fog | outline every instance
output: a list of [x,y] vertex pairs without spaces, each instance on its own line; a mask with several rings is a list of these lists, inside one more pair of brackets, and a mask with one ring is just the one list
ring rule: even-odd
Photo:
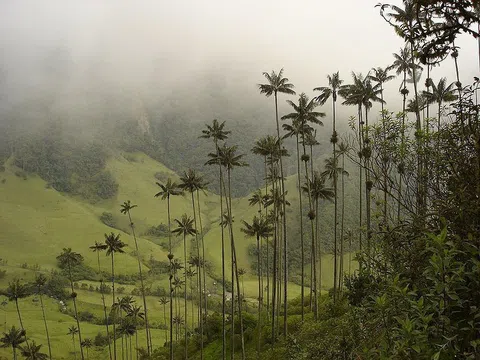
[[[0,4],[0,103],[3,112],[20,106],[26,114],[30,109],[37,117],[39,108],[79,121],[91,112],[96,117],[108,107],[137,109],[152,104],[158,109],[175,111],[192,120],[209,121],[215,117],[260,118],[274,105],[257,92],[256,84],[263,82],[262,72],[285,68],[285,74],[298,90],[312,96],[314,87],[327,85],[326,75],[339,71],[346,84],[351,80],[350,71],[366,73],[373,67],[385,67],[393,61],[392,53],[399,51],[402,41],[380,16],[376,0],[349,0],[332,2],[300,0],[296,2],[281,0],[205,1],[25,1],[4,0]],[[478,74],[477,41],[465,36],[458,40],[461,78],[466,83]],[[401,81],[397,79],[388,84],[385,96],[391,110],[399,110],[400,102],[398,90]],[[437,81],[442,75],[454,82],[454,63],[449,59],[442,67],[433,69],[432,78]],[[354,108],[341,108],[339,113],[345,117],[355,112]],[[323,109],[329,114],[329,105]]]

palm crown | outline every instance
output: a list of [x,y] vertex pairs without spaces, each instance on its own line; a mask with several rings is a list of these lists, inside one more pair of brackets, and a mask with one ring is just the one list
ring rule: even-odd
[[295,91],[293,90],[294,86],[293,84],[289,83],[289,79],[283,77],[283,73],[284,69],[282,68],[278,73],[278,74],[274,71],[270,72],[272,73],[263,72],[264,77],[266,78],[268,83],[264,84],[260,84],[258,85],[261,94],[265,94],[268,97],[274,94],[280,93],[284,93],[288,94],[295,95]]
[[177,224],[177,228],[172,231],[172,233],[174,233],[178,235],[182,235],[186,236],[191,235],[195,235],[197,232],[195,228],[194,227],[194,219],[190,218],[187,214],[183,214],[180,220],[176,219],[174,220]]
[[322,93],[319,95],[313,99],[318,102],[322,106],[331,96],[334,102],[337,100],[337,91],[341,88],[343,81],[339,76],[338,70],[336,73],[327,76],[328,81],[329,85],[328,87],[318,87],[314,88],[314,91],[319,91]]
[[120,238],[120,234],[115,235],[112,231],[112,233],[103,235],[105,236],[105,243],[107,247],[106,255],[108,256],[112,254],[113,253],[124,253],[124,252],[123,248],[127,245],[121,241]]
[[166,183],[164,184],[157,182],[155,183],[160,187],[160,191],[153,196],[158,197],[159,197],[163,200],[167,199],[171,196],[183,195],[183,191],[180,188],[178,184],[174,182],[169,178],[168,178]]

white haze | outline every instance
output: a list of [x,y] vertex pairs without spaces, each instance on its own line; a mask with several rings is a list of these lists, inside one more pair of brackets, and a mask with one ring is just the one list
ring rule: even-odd
[[[272,103],[259,94],[255,84],[263,81],[262,72],[285,68],[285,75],[295,84],[296,90],[312,96],[314,87],[327,85],[326,75],[339,71],[346,84],[351,80],[350,71],[366,73],[373,67],[385,67],[393,61],[392,53],[400,51],[402,41],[379,15],[377,0],[313,1],[260,0],[162,1],[67,1],[41,1],[3,0],[0,4],[0,104],[4,110],[18,105],[39,102],[45,107],[69,114],[87,113],[95,102],[103,103],[106,94],[113,96],[111,106],[122,106],[120,99],[133,104],[138,100],[180,110],[184,100],[186,112],[183,117],[206,121],[218,116],[219,108],[229,107],[235,112],[246,111],[236,117],[253,116],[260,106],[271,110]],[[457,43],[461,48],[459,60],[462,82],[470,82],[478,73],[477,42],[472,38],[464,36]],[[398,110],[400,105],[398,93],[399,80],[394,80],[387,87],[385,96],[391,110]],[[454,63],[448,59],[442,67],[433,69],[432,76],[436,82],[442,75],[454,82]],[[208,102],[210,96],[220,103],[203,106],[201,112],[190,111],[197,102]],[[352,108],[339,110],[344,118],[356,111]]]

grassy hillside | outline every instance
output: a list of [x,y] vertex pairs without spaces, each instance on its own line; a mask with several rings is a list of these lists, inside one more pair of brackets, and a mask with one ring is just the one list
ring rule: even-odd
[[[0,253],[3,261],[0,270],[6,270],[6,276],[0,280],[0,288],[5,288],[11,279],[18,278],[24,281],[32,280],[36,271],[45,272],[56,268],[56,257],[64,247],[69,247],[85,256],[85,265],[96,269],[97,263],[96,253],[91,252],[89,248],[95,241],[103,241],[105,232],[120,232],[122,240],[127,243],[126,254],[117,256],[115,266],[118,274],[136,274],[139,270],[133,253],[134,244],[127,216],[120,213],[120,205],[127,199],[138,206],[131,211],[144,264],[147,268],[150,257],[160,261],[167,261],[165,247],[158,246],[167,243],[168,238],[155,238],[144,235],[150,227],[167,223],[167,203],[153,196],[159,189],[155,182],[164,182],[169,176],[178,182],[179,176],[169,169],[142,153],[115,154],[107,163],[107,167],[119,185],[117,197],[92,204],[81,198],[64,195],[49,187],[46,182],[31,173],[24,177],[12,163],[7,163],[5,172],[0,174]],[[233,199],[234,231],[239,266],[248,270],[241,284],[248,302],[254,303],[257,296],[257,279],[250,267],[249,246],[256,242],[240,231],[242,220],[250,221],[257,209],[249,206],[248,197]],[[210,192],[200,195],[200,203],[204,233],[206,257],[216,278],[221,278],[221,241],[219,224],[219,196]],[[60,313],[58,305],[52,298],[47,301],[47,318],[54,338],[53,345],[60,358],[69,358],[70,354],[71,339],[65,334],[74,321],[69,315]],[[21,301],[20,305],[25,317],[25,324],[34,339],[44,344],[43,327],[39,305],[30,297]],[[78,290],[79,310],[87,310],[98,317],[102,317],[101,300],[99,293]],[[171,202],[172,220],[184,214],[193,215],[189,194],[172,198]],[[292,176],[287,179],[288,198],[292,205],[288,211],[292,219],[296,218],[298,197],[296,190],[296,177]],[[148,296],[152,323],[163,324],[163,310],[156,297]],[[327,289],[332,283],[332,257],[326,254],[323,259],[322,284]],[[167,273],[148,277],[147,287],[168,289]],[[10,303],[5,308],[1,308],[6,326],[17,325],[15,307]],[[207,285],[213,299],[220,301],[221,286],[215,285],[214,279],[207,279]],[[103,327],[89,323],[82,323],[86,337],[94,337]],[[298,241],[297,221],[293,220],[289,223],[291,241]],[[182,238],[175,238],[175,256],[183,260]],[[164,334],[162,330],[155,329],[155,345],[163,345]],[[289,294],[292,298],[300,295],[300,287],[290,282]],[[324,204],[329,209],[321,219],[321,226],[327,227],[332,205]],[[104,224],[99,218],[105,213],[110,213],[113,228]],[[102,270],[110,272],[109,261],[102,255]],[[123,285],[128,294],[136,285]],[[10,356],[8,350],[1,349],[0,356]],[[189,248],[193,249],[195,239],[188,239]],[[227,260],[230,253],[229,241],[226,241]],[[99,283],[80,281],[96,287]],[[324,230],[323,235],[325,239],[330,235]],[[102,354],[95,354],[100,359]]]

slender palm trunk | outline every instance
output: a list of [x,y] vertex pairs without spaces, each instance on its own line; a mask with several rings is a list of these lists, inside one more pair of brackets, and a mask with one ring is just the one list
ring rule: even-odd
[[[362,160],[360,157],[359,162],[359,247],[360,253],[363,249],[363,237],[362,235],[363,231],[362,226],[363,228],[363,221],[362,217],[363,211],[362,205],[363,199],[362,193],[363,185],[363,173]],[[362,107],[363,106],[359,105],[358,110],[358,117],[359,127],[358,132],[359,150],[361,154],[363,145],[363,136],[362,113]],[[359,264],[360,272],[363,268],[363,261],[360,261]]]
[[336,302],[337,296],[337,289],[338,269],[338,265],[337,258],[338,260],[337,247],[337,212],[338,204],[337,183],[336,160],[336,136],[337,138],[336,129],[336,117],[335,94],[333,94],[333,142],[333,160],[335,168],[334,169],[334,176],[333,180],[334,184],[334,280],[334,302]]
[[[383,183],[384,181],[383,188],[383,212],[384,224],[385,230],[388,226],[388,182],[387,163],[386,159],[387,155],[386,148],[387,150],[386,143],[387,132],[386,125],[386,120],[384,111],[383,87],[382,83],[380,83],[381,87],[380,91],[381,99],[382,122],[383,128],[383,142],[384,150],[382,162],[383,172]],[[427,106],[427,118],[428,116],[428,104]],[[343,163],[344,161],[344,155],[343,157]]]
[[[82,344],[81,329],[78,314],[76,302],[76,296],[73,296],[74,311],[77,324],[80,349],[81,359],[84,360],[83,347],[82,349],[81,342]],[[71,270],[71,266],[69,263],[68,267],[69,271],[70,282],[72,294],[74,294],[73,280]]]
[[[305,169],[307,190],[309,206],[309,217],[311,228],[311,246],[313,252],[314,246],[314,237],[315,233],[314,224],[314,219],[311,215],[315,215],[314,212],[312,198],[310,180],[307,161],[305,160],[304,165],[305,163]],[[302,131],[302,139],[303,155],[306,160],[306,156],[307,157],[305,141],[305,135]],[[310,300],[310,306],[312,309],[312,287],[311,285]],[[316,299],[316,292],[315,284],[313,284],[313,293]],[[315,265],[313,265],[311,273],[315,272]],[[302,322],[303,320],[303,310],[304,308],[302,303]],[[313,179],[313,164],[312,167],[312,172],[311,174]],[[314,311],[315,315],[317,311],[315,307]],[[313,159],[311,156],[310,160],[312,163]],[[314,303],[317,303],[315,298]]]
[[[321,295],[322,287],[322,283],[321,279],[322,273],[321,249],[321,245],[319,241],[319,235],[318,237],[319,229],[319,202],[317,197],[315,200],[315,211],[316,215],[315,220],[315,233],[314,244],[315,248],[313,250],[314,262],[314,266],[316,266],[317,260],[318,257],[318,280],[317,277],[317,269],[315,269],[314,274],[314,282],[317,295],[315,297],[314,311],[315,319],[318,319],[318,299]],[[318,287],[316,286],[318,281]]]
[[197,195],[197,200],[198,214],[200,229],[200,237],[202,245],[202,259],[203,261],[201,265],[203,265],[203,295],[204,301],[203,305],[204,309],[204,316],[206,317],[208,313],[207,302],[206,276],[205,265],[205,252],[204,239],[202,222],[201,209],[199,194],[199,190],[196,191]]
[[[266,294],[267,320],[269,316],[269,303],[270,297],[269,293],[270,289],[269,274],[270,269],[269,268],[269,246],[268,237],[267,237],[265,242],[266,252],[266,270],[265,270],[267,281],[266,290]],[[264,156],[265,176],[265,195],[268,196],[268,179],[267,160],[267,156]],[[265,205],[265,216],[267,217],[268,213],[268,209]],[[262,257],[262,262],[263,260],[263,255]]]
[[257,338],[258,336],[257,349],[257,359],[260,360],[261,338],[261,332],[262,326],[261,321],[261,317],[263,298],[263,291],[261,282],[262,274],[262,269],[260,257],[260,237],[257,233],[257,248],[258,280],[258,331]]
[[[423,161],[422,156],[422,146],[423,144],[422,137],[419,135],[417,137],[416,135],[417,149],[417,208],[420,215],[423,215],[425,211],[424,202],[424,193],[425,189],[424,184]],[[420,135],[422,129],[419,108],[417,105],[415,109],[416,121],[416,132]],[[415,103],[418,104],[418,97],[417,82],[416,71],[413,67],[412,77],[414,89]],[[414,53],[413,40],[410,40],[410,48],[412,59],[412,65],[414,65],[414,60],[413,55]]]
[[[111,255],[111,261],[112,281],[112,308],[115,302],[115,281],[114,262],[114,253],[112,250]],[[113,324],[113,345],[114,353],[113,351],[114,356],[114,360],[116,360],[116,318],[114,315]]]
[[[187,250],[186,235],[184,232],[183,236],[184,248],[184,272],[185,270],[184,279],[185,286],[184,293],[184,320],[185,318],[184,328],[185,332],[184,337],[185,342],[184,353],[184,359],[187,360],[188,358],[188,344],[187,325],[188,321],[187,312],[187,283],[188,285],[187,278]],[[192,200],[193,198],[193,191],[192,193]],[[193,318],[193,313],[192,316]]]
[[[164,310],[163,308],[164,316],[164,324],[166,328],[167,326],[166,309],[166,305],[164,302],[163,306]],[[168,341],[168,336],[166,331],[165,333],[165,343],[169,342]]]
[[344,269],[344,229],[345,207],[345,176],[344,172],[345,166],[345,155],[346,154],[342,153],[342,167],[341,184],[342,198],[341,219],[341,223],[340,246],[340,268],[339,275],[340,273],[339,280],[339,289],[342,289],[343,285]]
[[284,267],[284,312],[285,316],[284,317],[283,331],[285,338],[287,335],[287,311],[288,303],[287,299],[288,293],[288,260],[287,253],[288,247],[287,234],[286,211],[285,191],[284,178],[283,163],[281,153],[281,142],[279,122],[278,115],[278,105],[277,92],[275,92],[275,113],[276,117],[277,133],[279,144],[280,179],[281,187],[280,192],[282,196],[282,209],[283,213],[282,222],[283,227],[284,247],[283,259]]
[[[238,298],[238,306],[240,326],[241,343],[242,355],[242,360],[245,360],[245,348],[244,333],[243,324],[242,305],[242,301],[241,297],[239,280],[238,267],[234,237],[233,233],[232,218],[233,220],[232,209],[231,182],[231,172],[230,168],[227,168],[228,186],[228,196],[227,207],[229,214],[229,221],[231,238],[232,256],[233,254],[232,263],[234,264],[235,276]],[[233,294],[232,299],[233,301]]]
[[[222,360],[226,360],[226,301],[225,278],[225,245],[224,226],[220,224],[221,232],[221,239],[222,273]],[[219,178],[220,188],[219,192],[220,198],[220,222],[224,221],[223,220],[223,185],[222,187],[223,181],[222,166],[219,162]],[[218,144],[217,140],[215,140],[215,147],[218,156],[219,151]]]
[[[371,227],[371,196],[372,182],[370,181],[369,160],[368,156],[364,156],[365,179],[366,209],[366,218],[367,254],[368,260],[367,266],[370,267],[371,247],[371,234],[372,236]],[[365,123],[366,127],[364,135],[368,140],[368,134],[369,130],[368,125],[368,109],[369,108],[365,107]]]
[[12,346],[13,355],[13,359],[16,360],[17,360],[17,357],[16,350],[15,346]]
[[297,173],[299,200],[299,209],[300,227],[301,233],[300,231],[301,251],[301,315],[302,323],[304,320],[304,294],[305,262],[304,258],[305,254],[304,247],[303,224],[303,212],[302,197],[301,178],[300,180],[301,174],[300,158],[299,139],[298,132],[296,135],[297,165]]
[[72,336],[72,340],[74,352],[74,358],[76,359],[77,357],[76,352],[75,339],[73,333]]
[[44,323],[45,331],[47,339],[48,348],[49,352],[49,359],[51,360],[52,358],[51,346],[49,333],[47,323],[44,305],[43,302],[43,297],[41,293],[39,293],[40,302],[41,306],[43,319]]
[[150,355],[152,347],[151,340],[151,335],[149,329],[148,315],[144,283],[143,275],[139,249],[137,240],[134,227],[131,216],[130,211],[127,211],[133,236],[135,244],[138,266],[140,278],[141,289],[142,301],[143,299],[144,312],[145,328],[146,336],[147,354]]
[[[197,224],[197,220],[195,208],[195,201],[193,191],[191,193],[192,206],[194,217],[195,235],[195,239],[197,247],[197,256],[199,260],[198,274],[199,296],[199,310],[200,318],[199,316],[200,336],[200,359],[203,360],[203,323],[202,294],[202,265],[203,260],[200,256],[200,249],[198,237]],[[185,332],[187,332],[187,319],[185,319]],[[186,291],[187,281],[185,276],[185,293]],[[185,347],[185,357],[187,360],[187,351]],[[187,341],[187,336],[185,333],[185,338]],[[186,303],[185,305],[185,312],[186,310]],[[185,269],[186,272],[186,266]]]
[[[107,313],[105,300],[104,289],[104,285],[103,276],[101,275],[101,285],[100,285],[102,297],[102,301],[104,313],[104,318],[106,329],[107,337],[109,341],[108,340],[109,359],[111,360],[112,358],[111,346],[110,341],[110,335],[109,330]],[[100,275],[101,273],[100,260],[100,254],[97,250],[97,262]]]
[[[276,202],[274,202],[274,211],[275,221],[273,245],[273,268],[272,273],[273,271],[272,278],[272,320],[271,318],[272,324],[272,348],[275,344],[276,336],[275,322],[277,291],[277,285],[278,271],[277,266],[278,266],[277,262],[278,252],[278,232],[279,228],[278,223],[278,210]],[[275,194],[276,189],[275,182],[276,181],[272,181],[273,194]],[[273,159],[272,160],[272,174],[274,174]]]
[[[169,309],[170,311],[170,324],[169,333],[170,337],[169,350],[169,359],[172,360],[174,359],[173,348],[173,299],[173,294],[174,290],[172,286],[172,281],[174,274],[172,267],[172,259],[169,259],[170,265],[169,285],[170,289],[170,295],[169,293],[170,301]],[[171,227],[170,199],[170,195],[168,193],[167,198],[167,206],[168,226],[169,248],[169,254],[173,255],[172,250]],[[137,358],[138,356],[138,350],[137,352]],[[138,344],[137,347],[138,349]]]
[[[403,82],[403,94],[402,113],[401,136],[401,141],[400,158],[402,166],[404,166],[403,162],[404,158],[405,136],[405,127],[406,105],[406,96],[407,98],[406,89],[406,71],[404,71]],[[399,224],[401,220],[401,213],[402,191],[402,172],[399,175],[399,188],[398,195],[397,220]]]

